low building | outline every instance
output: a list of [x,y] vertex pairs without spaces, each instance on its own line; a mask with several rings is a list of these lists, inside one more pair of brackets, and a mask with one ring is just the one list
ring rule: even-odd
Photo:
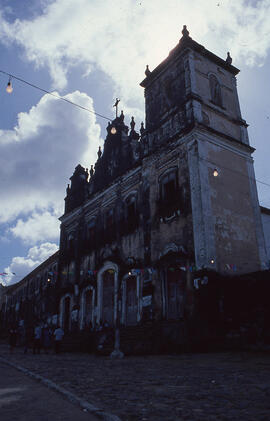
[[58,302],[57,287],[58,263],[59,251],[54,254],[31,272],[19,282],[8,287],[4,287],[2,304],[1,309],[1,321],[2,329],[6,329],[13,324],[19,325],[24,324],[32,327],[39,322],[54,324],[56,325],[58,321]]

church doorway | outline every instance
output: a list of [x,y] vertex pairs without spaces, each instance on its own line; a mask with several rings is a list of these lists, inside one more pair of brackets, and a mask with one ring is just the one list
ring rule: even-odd
[[89,288],[85,290],[83,294],[83,316],[82,325],[81,323],[82,328],[88,328],[92,327],[93,306],[93,289],[88,287]]
[[138,304],[137,293],[137,280],[136,276],[130,276],[125,280],[126,286],[126,325],[136,325],[137,323]]
[[185,273],[179,269],[173,267],[169,267],[166,272],[167,297],[167,319],[179,319],[183,317],[184,313],[184,304],[185,282],[186,284],[185,277]]
[[106,323],[110,326],[114,325],[113,324],[114,318],[114,271],[108,270],[107,270],[103,273],[102,277],[103,281],[103,285],[102,316],[102,324]]
[[64,331],[66,332],[70,330],[70,314],[71,300],[69,296],[67,296],[64,300],[64,312],[63,323]]

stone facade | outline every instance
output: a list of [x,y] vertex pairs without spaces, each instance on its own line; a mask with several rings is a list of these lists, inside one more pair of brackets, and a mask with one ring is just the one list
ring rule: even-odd
[[229,53],[226,60],[219,58],[192,39],[185,26],[180,41],[165,60],[151,72],[148,67],[141,85],[145,91],[146,123],[136,132],[133,116],[128,128],[123,113],[109,124],[103,150],[99,149],[97,162],[89,171],[80,165],[76,167],[66,194],[64,215],[60,218],[61,226],[58,279],[59,321],[64,330],[75,332],[103,326],[128,328],[150,323],[158,323],[158,332],[163,338],[174,337],[174,342],[186,341],[185,328],[199,313],[197,289],[209,289],[214,276],[240,275],[267,269],[267,258],[251,154],[254,150],[249,144],[246,122],[241,117],[236,85],[236,76],[239,70],[232,65]]

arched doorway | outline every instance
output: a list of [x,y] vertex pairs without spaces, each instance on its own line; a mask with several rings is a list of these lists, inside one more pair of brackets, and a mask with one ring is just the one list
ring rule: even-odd
[[137,280],[136,276],[130,276],[126,278],[125,283],[126,306],[126,315],[125,319],[126,325],[136,325],[137,323],[138,304],[137,289]]
[[71,309],[73,304],[73,300],[72,295],[68,294],[66,294],[61,298],[60,302],[59,321],[60,325],[65,331],[69,331],[71,327]]
[[93,301],[94,295],[93,288],[91,287],[87,287],[84,291],[82,295],[81,308],[82,308],[81,323],[81,329],[86,328],[90,328],[92,323],[93,323]]
[[173,267],[168,267],[166,273],[166,283],[167,289],[166,287],[167,293],[166,301],[167,307],[167,319],[179,319],[183,317],[184,313],[184,298],[186,282],[186,277],[184,272],[177,268]]
[[114,321],[114,271],[109,269],[104,272],[103,271],[102,278],[103,282],[102,307],[101,318],[103,323],[107,323],[110,326],[112,326]]
[[70,314],[71,300],[69,296],[67,296],[64,300],[64,307],[63,324],[64,332],[69,331],[70,327]]

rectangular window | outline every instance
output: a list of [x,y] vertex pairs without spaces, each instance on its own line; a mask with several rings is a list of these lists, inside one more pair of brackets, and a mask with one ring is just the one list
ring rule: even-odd
[[115,232],[114,219],[114,214],[113,209],[111,209],[106,213],[105,222],[105,241],[110,242],[114,237]]
[[96,247],[96,223],[95,219],[89,222],[87,229],[87,248],[91,250]]
[[166,182],[163,185],[163,201],[168,203],[172,203],[175,199],[176,189],[176,179],[174,178],[175,179],[170,179]]
[[126,202],[126,223],[127,231],[129,232],[134,231],[137,225],[137,219],[136,202],[136,198],[134,197],[130,197],[132,198],[128,198]]
[[179,208],[180,196],[177,179],[177,173],[176,169],[172,169],[172,170],[160,179],[160,188],[159,209],[159,213],[161,217],[169,217],[175,213]]

